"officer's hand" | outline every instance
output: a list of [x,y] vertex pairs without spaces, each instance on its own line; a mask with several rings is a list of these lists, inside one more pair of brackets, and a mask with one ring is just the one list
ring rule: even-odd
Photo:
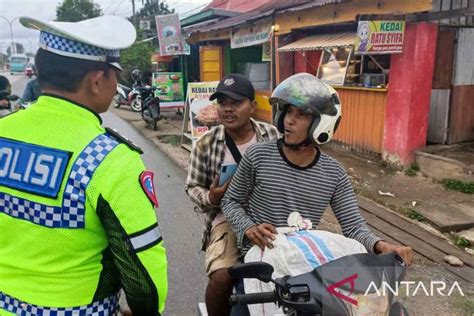
[[253,226],[249,228],[245,231],[245,235],[250,241],[254,245],[259,246],[263,251],[265,247],[272,249],[273,247],[272,240],[276,240],[275,239],[276,230],[274,226],[268,223],[264,223],[262,224]]
[[210,187],[209,192],[209,196],[210,202],[214,205],[220,205],[220,203],[230,183],[230,180],[226,182],[223,186],[219,187],[218,185],[219,181],[219,176],[216,176]]

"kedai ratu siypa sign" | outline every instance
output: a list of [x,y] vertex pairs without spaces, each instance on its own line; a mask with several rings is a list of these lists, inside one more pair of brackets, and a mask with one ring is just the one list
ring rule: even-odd
[[354,50],[356,54],[380,54],[401,53],[403,50],[403,46],[405,27],[405,21],[399,21],[395,20],[393,21],[359,21]]

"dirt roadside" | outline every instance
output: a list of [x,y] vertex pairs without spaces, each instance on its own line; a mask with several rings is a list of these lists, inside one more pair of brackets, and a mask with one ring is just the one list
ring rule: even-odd
[[[387,168],[377,156],[345,150],[337,146],[325,146],[323,150],[340,161],[345,167],[353,182],[355,191],[395,211],[407,214],[418,214],[422,207],[424,211],[440,205],[460,205],[474,209],[471,195],[445,190],[442,185],[427,178],[419,173],[414,176],[408,176],[403,172]],[[414,294],[414,288],[408,289],[402,285],[398,299],[405,302],[409,309],[411,315],[474,315],[474,285],[462,281],[438,266],[428,265],[422,261],[416,261],[414,265],[408,269],[405,281],[414,281],[416,286],[422,282],[427,291],[420,288]],[[178,166],[186,170],[189,162],[189,152],[181,147],[182,117],[169,110],[164,113],[164,119],[159,122],[157,132],[146,129],[145,124],[138,113],[131,112],[127,107],[123,109],[113,109],[113,112],[129,122],[170,157]],[[446,281],[447,289],[441,292],[447,295],[453,284],[457,281],[464,295],[455,289],[450,297],[437,294],[436,285],[433,289],[434,294],[430,296],[430,286],[433,281]],[[340,228],[333,214],[328,210],[318,228],[340,233]],[[431,232],[445,238],[448,242],[453,243],[446,234],[442,234],[425,223],[415,222]],[[389,193],[392,195],[382,195],[378,192]]]

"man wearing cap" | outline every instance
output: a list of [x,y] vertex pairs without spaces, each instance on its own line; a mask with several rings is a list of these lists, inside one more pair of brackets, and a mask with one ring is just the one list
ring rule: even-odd
[[157,202],[153,186],[153,173],[146,171],[140,157],[140,149],[115,132],[103,127],[99,113],[106,112],[115,93],[119,70],[119,49],[129,47],[135,41],[136,33],[132,24],[123,18],[112,16],[104,16],[75,23],[61,22],[46,22],[23,16],[19,21],[26,27],[40,30],[40,47],[35,58],[39,83],[43,93],[35,104],[0,120],[0,315],[114,315],[118,311],[117,292],[123,287],[133,315],[158,315],[163,312],[167,294],[167,260],[155,213]]
[[214,94],[210,96],[211,101],[217,99],[217,111],[221,124],[200,137],[195,143],[192,149],[185,190],[193,202],[197,205],[195,210],[206,215],[206,223],[203,238],[203,248],[206,252],[206,272],[209,277],[209,281],[206,292],[206,307],[209,315],[227,315],[231,312],[228,300],[231,294],[234,281],[226,270],[239,261],[240,254],[237,248],[235,234],[222,212],[219,205],[231,180],[219,187],[219,174],[222,165],[227,164],[238,163],[249,146],[255,143],[279,138],[278,132],[272,125],[256,121],[251,118],[256,109],[255,92],[252,83],[244,76],[237,74],[229,74],[220,81]]

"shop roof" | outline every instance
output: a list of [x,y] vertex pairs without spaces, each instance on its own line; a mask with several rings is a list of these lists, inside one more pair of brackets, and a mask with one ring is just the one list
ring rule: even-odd
[[256,9],[266,3],[270,2],[274,2],[274,0],[250,0],[252,1],[246,0],[214,0],[208,4],[206,8],[217,8],[242,12],[248,12]]
[[347,32],[343,33],[324,34],[311,36],[306,37],[284,46],[277,49],[280,52],[286,52],[301,51],[314,50],[332,47],[349,47],[355,44],[356,34],[353,32]]
[[190,34],[197,32],[201,32],[201,33],[223,29],[236,26],[253,21],[261,19],[265,17],[271,16],[275,11],[287,8],[295,5],[296,2],[297,5],[306,3],[314,1],[312,0],[279,0],[281,1],[270,2],[263,5],[257,9],[249,12],[243,13],[239,15],[218,21],[218,22],[211,25],[204,26],[200,25],[199,26],[193,25],[183,29],[185,33]]
[[236,16],[240,14],[240,12],[236,11],[225,10],[217,8],[210,8],[210,9],[203,11],[197,13],[190,16],[188,16],[184,18],[180,21],[182,27],[183,27],[196,24],[204,21],[213,19],[218,18],[224,18]]
[[309,3],[301,4],[303,5],[294,6],[278,11],[277,14],[283,14],[287,12],[294,12],[301,11],[309,9],[320,6],[322,6],[333,3],[337,3],[346,2],[350,0],[314,0]]

